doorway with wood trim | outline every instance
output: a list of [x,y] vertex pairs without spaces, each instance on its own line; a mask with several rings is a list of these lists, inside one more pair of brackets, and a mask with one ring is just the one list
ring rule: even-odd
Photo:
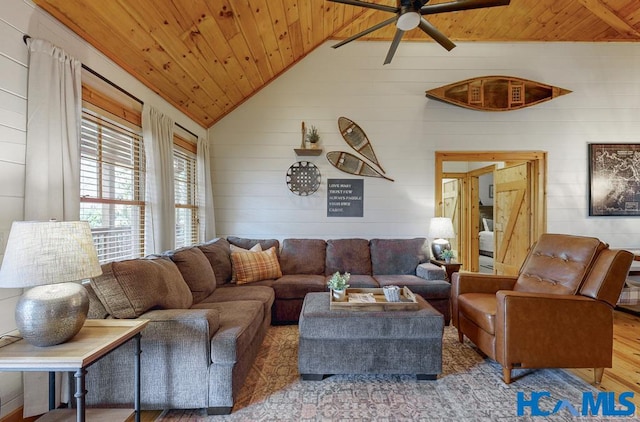
[[[476,272],[480,271],[480,232],[486,229],[486,222],[483,228],[483,219],[488,220],[488,212],[493,214],[493,243],[494,274],[517,274],[522,263],[530,247],[546,229],[546,152],[538,151],[450,152],[436,151],[435,186],[442,187],[436,190],[435,216],[447,216],[451,218],[456,232],[456,239],[451,239],[452,246],[464,270]],[[494,182],[491,188],[493,195],[493,207],[481,206],[479,190],[481,176],[488,173],[493,173]],[[457,163],[471,163],[475,165],[474,169],[447,171],[447,165]]]

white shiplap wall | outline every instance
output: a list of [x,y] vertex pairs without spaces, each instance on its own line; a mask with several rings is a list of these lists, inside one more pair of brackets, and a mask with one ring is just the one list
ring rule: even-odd
[[[336,50],[325,44],[211,128],[217,232],[250,237],[389,237],[424,236],[434,209],[434,150],[543,150],[548,152],[548,231],[597,236],[615,246],[640,246],[640,218],[588,217],[587,142],[640,142],[640,43],[463,43],[449,53],[434,44],[402,42],[391,65],[382,65],[389,43],[355,42]],[[346,116],[360,124],[372,142],[381,163],[395,182],[365,177],[365,210],[363,218],[326,218],[326,178],[352,177],[333,168],[323,156],[298,159],[312,161],[322,169],[323,188],[310,197],[299,197],[289,192],[285,184],[286,169],[297,160],[292,148],[300,146],[300,125],[303,120],[320,128],[323,151],[339,149],[349,151],[337,129],[337,117]],[[535,107],[506,113],[476,112],[425,98],[425,90],[471,77],[497,74],[518,76],[563,87],[575,92]]]
[[[32,15],[33,6],[21,1],[12,1],[12,7],[0,7],[0,182],[0,258],[3,256],[12,221],[23,219],[25,161],[27,77],[27,51],[22,39],[22,34],[28,26],[28,17]],[[0,377],[0,418],[22,405],[22,384],[21,373],[4,371]],[[22,292],[20,289],[0,289],[0,334],[13,330],[15,326],[13,312],[17,301]]]
[[[197,135],[206,137],[206,130],[196,124],[122,70],[28,0],[2,0],[0,10],[0,257],[2,257],[12,221],[23,220],[24,175],[26,128],[27,73],[28,67],[27,49],[22,39],[23,34],[46,39],[59,46],[91,68],[145,102],[154,106]],[[0,418],[20,407],[23,401],[21,373],[2,372],[0,376]],[[17,289],[0,289],[0,335],[15,329],[14,314],[15,304],[22,291]]]

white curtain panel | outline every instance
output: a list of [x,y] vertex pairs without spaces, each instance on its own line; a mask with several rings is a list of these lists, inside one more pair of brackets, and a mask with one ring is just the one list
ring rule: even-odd
[[[24,216],[25,220],[46,221],[53,218],[62,221],[74,221],[79,219],[80,205],[80,147],[81,101],[81,62],[70,56],[63,50],[44,40],[29,38],[27,41],[29,56],[28,81]],[[24,388],[24,408],[23,415],[27,417],[48,412],[48,372],[24,372],[23,376]],[[56,385],[60,388],[60,374],[56,374]],[[67,390],[63,388],[65,398]]]
[[175,247],[175,214],[173,156],[173,143],[174,121],[153,107],[144,104],[143,109],[142,121],[143,131],[143,137],[146,159],[146,181],[145,254],[161,253]]
[[44,221],[54,218],[61,220],[78,220],[80,207],[80,182],[79,178],[80,164],[81,84],[81,62],[70,56],[63,50],[44,40],[36,39],[28,39],[29,58],[28,81],[26,153],[25,198],[25,220],[37,220]]
[[215,238],[215,221],[211,172],[211,162],[208,139],[202,137],[198,137],[197,148],[198,195],[199,225],[199,237],[200,241],[207,241]]

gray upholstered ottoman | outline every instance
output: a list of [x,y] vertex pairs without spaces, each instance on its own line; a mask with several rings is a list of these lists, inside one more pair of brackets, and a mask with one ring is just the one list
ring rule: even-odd
[[416,374],[418,379],[434,380],[442,371],[442,340],[444,324],[443,315],[437,311],[422,298],[417,296],[420,308],[414,311],[370,311],[330,310],[329,293],[308,293],[305,297],[299,320],[299,346],[298,367],[303,380],[321,380],[325,374]]

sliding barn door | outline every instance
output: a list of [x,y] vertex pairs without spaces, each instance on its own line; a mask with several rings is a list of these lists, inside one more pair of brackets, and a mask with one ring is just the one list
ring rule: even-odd
[[532,213],[531,206],[532,182],[531,166],[529,162],[507,167],[496,171],[494,181],[494,204],[495,210],[494,233],[494,266],[497,274],[510,275],[517,275],[533,241],[532,236]]

